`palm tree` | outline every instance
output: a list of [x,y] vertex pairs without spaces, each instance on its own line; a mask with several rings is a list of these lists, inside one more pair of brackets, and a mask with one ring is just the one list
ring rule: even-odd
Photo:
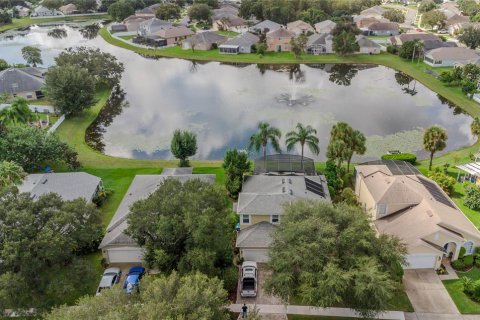
[[20,166],[13,162],[6,161],[2,161],[0,164],[0,189],[6,187],[19,184],[23,179],[26,175],[21,166]]
[[446,142],[448,138],[447,133],[445,130],[437,126],[432,126],[426,130],[423,137],[423,141],[424,149],[430,153],[430,157],[429,170],[431,170],[432,166],[433,157],[435,152],[443,150],[446,146]]
[[28,122],[28,121],[32,119],[32,113],[28,106],[27,100],[23,98],[16,98],[10,106],[0,111],[0,123],[5,126],[8,125],[13,125],[24,124]]
[[268,123],[264,122],[260,122],[258,126],[259,131],[251,136],[248,148],[250,150],[254,149],[258,153],[262,148],[265,170],[266,168],[266,151],[269,140],[274,150],[279,153],[282,152],[278,141],[281,137],[281,131],[277,128],[272,126]]
[[286,139],[287,151],[291,151],[297,143],[300,143],[301,149],[301,155],[302,171],[304,171],[304,165],[303,161],[304,155],[304,147],[306,143],[311,152],[318,155],[320,151],[318,144],[319,144],[319,140],[316,135],[317,131],[309,125],[305,127],[299,122],[296,127],[296,131],[291,131],[286,134]]

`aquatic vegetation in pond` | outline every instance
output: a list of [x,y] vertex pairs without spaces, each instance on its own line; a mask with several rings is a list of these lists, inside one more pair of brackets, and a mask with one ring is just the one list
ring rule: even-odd
[[378,158],[382,155],[388,153],[389,150],[399,150],[402,152],[413,152],[415,153],[421,151],[423,148],[422,144],[423,138],[423,129],[419,128],[413,130],[397,132],[397,133],[386,135],[385,136],[375,135],[367,136],[367,144],[366,142],[367,150],[365,156],[374,158]]
[[101,27],[102,26],[98,23],[93,23],[95,24],[88,25],[80,29],[80,32],[85,39],[89,39],[90,40],[96,38]]
[[55,28],[51,30],[46,34],[49,36],[56,39],[61,39],[67,37],[67,31],[63,28]]

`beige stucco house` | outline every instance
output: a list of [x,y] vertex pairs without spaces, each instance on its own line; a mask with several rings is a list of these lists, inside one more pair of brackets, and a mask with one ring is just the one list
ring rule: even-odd
[[285,51],[288,52],[291,50],[290,42],[292,38],[297,37],[295,33],[284,28],[281,28],[276,30],[268,32],[266,35],[266,39],[268,51],[281,52]]
[[356,175],[355,192],[360,203],[371,217],[373,225],[378,232],[397,236],[407,245],[408,253],[406,257],[408,265],[404,266],[405,269],[439,268],[443,257],[449,257],[453,260],[457,260],[461,246],[466,249],[466,254],[473,254],[475,248],[480,242],[480,233],[477,229],[435,182],[420,174],[411,164],[401,161],[388,160],[386,161],[374,161],[356,166]]

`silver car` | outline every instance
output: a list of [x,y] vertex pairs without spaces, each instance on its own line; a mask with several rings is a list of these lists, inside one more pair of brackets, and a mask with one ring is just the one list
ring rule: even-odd
[[119,282],[121,277],[121,272],[120,268],[113,267],[105,270],[100,282],[96,292],[96,295],[100,295],[101,291],[104,289],[108,288],[112,288],[115,284]]

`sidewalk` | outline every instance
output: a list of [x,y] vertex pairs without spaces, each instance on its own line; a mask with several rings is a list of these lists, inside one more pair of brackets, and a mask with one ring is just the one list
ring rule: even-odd
[[[302,315],[323,316],[344,317],[361,318],[353,309],[343,308],[320,308],[307,306],[283,305],[256,305],[261,314],[289,314]],[[405,320],[404,312],[399,311],[388,311],[376,317],[379,319],[398,320]],[[241,310],[242,304],[233,304],[229,306],[229,310],[233,312],[240,312]],[[254,307],[254,305],[247,305],[251,311]]]

